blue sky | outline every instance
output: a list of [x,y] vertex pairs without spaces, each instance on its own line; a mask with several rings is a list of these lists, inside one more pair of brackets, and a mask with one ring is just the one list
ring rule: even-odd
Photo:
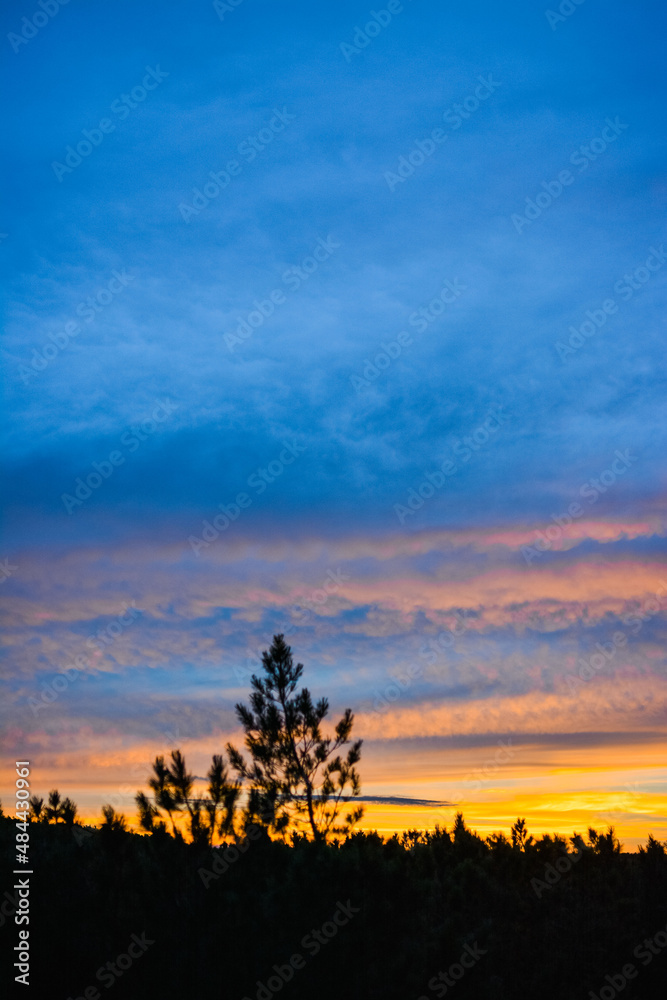
[[[600,622],[655,593],[664,559],[664,314],[667,284],[663,6],[586,0],[552,28],[542,5],[474,3],[465,7],[411,0],[357,53],[346,47],[373,17],[361,3],[280,5],[248,0],[219,15],[212,3],[79,4],[72,0],[23,44],[11,40],[38,5],[11,1],[2,12],[7,126],[2,137],[6,176],[1,251],[6,280],[3,368],[6,472],[3,551],[18,568],[3,585],[12,616],[7,676],[27,734],[38,724],[25,709],[31,686],[61,667],[97,622],[117,617],[123,599],[146,609],[104,660],[104,684],[52,706],[64,733],[103,712],[121,730],[137,734],[144,723],[123,701],[129,685],[141,705],[192,702],[197,732],[213,731],[196,689],[218,683],[217,663],[237,660],[248,643],[266,641],[298,601],[344,564],[350,577],[296,634],[324,682],[354,703],[371,701],[377,680],[416,656],[426,634],[457,606],[475,611],[480,630],[462,662],[448,651],[435,675],[410,689],[409,700],[492,697],[483,675],[509,696],[549,688],[552,665],[581,643],[583,604],[599,602]],[[580,519],[581,532],[527,566],[520,549],[613,463],[618,449],[633,460]],[[243,492],[251,501],[215,542],[195,554],[190,540]],[[449,458],[457,465],[444,487],[401,520],[396,511]],[[182,208],[233,160],[235,176],[195,214]],[[78,505],[63,500],[113,453],[121,458]],[[557,349],[587,320],[587,310],[605,322],[569,354]],[[65,173],[60,165],[85,129],[100,143]],[[242,344],[232,336],[274,293],[273,310]],[[385,371],[366,367],[403,333],[405,341]],[[446,588],[465,578],[468,598],[428,596],[434,580]],[[515,617],[535,612],[542,631],[528,637]],[[664,681],[664,662],[646,650],[646,665]],[[494,432],[480,430],[494,410],[506,418]],[[549,580],[578,578],[571,598]],[[477,433],[478,446],[462,461],[463,439]],[[537,197],[533,221],[513,223]],[[480,582],[495,572],[504,595]],[[231,720],[232,689],[219,704]],[[662,613],[649,624],[659,642]],[[419,595],[409,609],[396,594]]]

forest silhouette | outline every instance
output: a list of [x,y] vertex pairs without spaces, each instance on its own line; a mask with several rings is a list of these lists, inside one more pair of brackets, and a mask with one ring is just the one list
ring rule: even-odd
[[[304,666],[296,663],[281,634],[262,657],[263,676],[252,678],[250,704],[235,706],[245,737],[242,751],[230,744],[212,759],[202,796],[180,750],[155,758],[147,790],[136,793],[141,833],[130,832],[127,819],[105,804],[98,828],[78,822],[76,804],[53,789],[46,800],[31,797],[31,855],[36,874],[31,910],[32,969],[37,996],[95,1000],[113,986],[115,997],[180,997],[201,990],[206,996],[267,1000],[275,996],[320,1000],[341,997],[421,1000],[450,995],[488,1000],[573,1000],[652,999],[664,996],[667,974],[667,847],[651,836],[636,854],[625,853],[613,829],[534,838],[520,817],[510,832],[481,837],[457,814],[451,829],[410,830],[387,839],[358,830],[361,740],[352,741],[353,713],[347,708],[328,737],[323,730],[329,707],[326,698],[314,702],[307,688],[298,689]],[[9,882],[0,907],[0,934],[9,939],[19,901]],[[10,871],[15,821],[0,814],[0,844]]]

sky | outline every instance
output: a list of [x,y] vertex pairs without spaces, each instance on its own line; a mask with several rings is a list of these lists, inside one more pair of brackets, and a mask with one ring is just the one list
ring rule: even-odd
[[458,808],[480,833],[508,829],[520,814],[536,834],[615,825],[626,847],[667,834],[667,729],[664,349],[667,261],[663,5],[590,1],[557,5],[394,1],[372,10],[360,2],[100,3],[9,1],[2,11],[5,200],[2,214],[3,336],[2,734],[5,759],[31,759],[33,791],[59,787],[92,820],[109,800],[130,817],[154,756],[180,746],[199,775],[228,739],[241,740],[234,710],[274,633],[284,632],[313,694],[330,698],[332,721],[349,705],[364,746],[360,768],[369,830],[450,824]]

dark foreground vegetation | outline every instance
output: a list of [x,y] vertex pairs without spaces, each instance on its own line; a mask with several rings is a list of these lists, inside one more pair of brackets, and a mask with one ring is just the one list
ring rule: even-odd
[[[237,845],[218,848],[177,840],[163,830],[143,836],[112,828],[97,829],[62,823],[31,825],[32,882],[30,920],[32,985],[23,995],[46,998],[143,997],[260,998],[403,1000],[449,996],[482,1000],[588,1000],[590,993],[603,1000],[619,995],[628,1000],[664,998],[667,979],[667,859],[663,846],[652,840],[640,854],[621,854],[613,836],[593,836],[567,843],[547,837],[534,844],[521,833],[514,844],[501,836],[482,841],[458,819],[453,830],[430,835],[411,833],[384,842],[374,834],[352,834],[339,845],[300,840],[291,845],[271,839],[255,825]],[[4,983],[14,982],[8,957],[17,939],[11,875],[6,875],[0,931]],[[14,821],[0,818],[0,838],[4,873],[13,870]]]
[[[46,799],[30,796],[29,848],[17,846],[15,821],[0,816],[0,848],[6,873],[30,861],[30,986],[27,994],[37,998],[114,998],[206,998],[212,1000],[341,1000],[427,1000],[449,996],[479,1000],[595,1000],[663,1000],[667,993],[667,857],[664,846],[652,838],[637,855],[623,854],[613,831],[533,840],[520,818],[507,839],[502,833],[483,839],[467,828],[460,813],[450,831],[409,832],[385,842],[378,835],[353,832],[364,810],[358,806],[361,741],[352,741],[353,714],[347,709],[328,738],[321,729],[329,703],[297,688],[304,666],[295,663],[281,634],[263,656],[263,677],[253,676],[250,706],[236,706],[245,737],[243,752],[232,745],[213,757],[203,790],[179,750],[155,759],[147,793],[139,790],[136,799],[142,835],[128,831],[126,819],[106,804],[100,829],[77,823],[77,804],[54,789]],[[11,955],[18,942],[16,878],[7,874],[0,909],[4,985],[14,981]]]

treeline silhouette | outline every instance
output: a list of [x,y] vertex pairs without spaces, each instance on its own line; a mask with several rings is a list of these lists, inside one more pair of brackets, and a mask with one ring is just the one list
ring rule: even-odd
[[[612,831],[565,839],[555,836],[511,840],[499,833],[485,839],[468,829],[459,814],[452,829],[426,833],[413,830],[385,841],[376,834],[356,832],[335,843],[318,843],[297,834],[291,843],[271,839],[259,824],[225,848],[188,843],[162,829],[148,836],[131,833],[110,821],[100,828],[50,821],[31,825],[31,934],[34,995],[78,999],[91,986],[106,994],[107,963],[126,953],[133,934],[152,943],[112,985],[118,998],[204,996],[269,1000],[269,996],[324,1000],[342,996],[386,1000],[453,995],[481,1000],[588,1000],[632,962],[638,972],[621,993],[626,1000],[658,1000],[666,985],[667,861],[664,846],[652,838],[637,854],[622,853]],[[7,877],[0,924],[5,959],[4,982],[13,981],[8,959],[16,937],[12,875]],[[13,869],[14,821],[0,818],[0,842],[6,873]],[[351,915],[341,926],[333,922],[341,903]]]
[[[201,996],[245,1000],[331,1000],[345,995],[362,1000],[430,1000],[451,995],[478,1000],[614,1000],[651,1000],[664,997],[667,976],[667,847],[651,836],[636,854],[624,853],[613,829],[534,839],[520,817],[509,832],[480,837],[458,813],[451,829],[411,830],[387,839],[353,830],[363,811],[348,804],[359,794],[361,741],[352,742],[353,714],[347,708],[329,738],[321,732],[329,703],[297,688],[303,669],[279,634],[263,657],[264,677],[253,677],[250,706],[235,706],[245,734],[244,753],[228,743],[226,756],[214,755],[201,792],[180,750],[155,758],[147,789],[136,794],[141,833],[130,832],[126,817],[104,804],[100,827],[82,825],[76,804],[53,789],[46,799],[30,798],[30,941],[33,996],[97,1000],[112,986],[116,998]],[[17,942],[15,876],[9,875],[0,908],[4,982],[13,982],[11,951]],[[15,823],[0,813],[0,849],[9,873],[15,868]]]

